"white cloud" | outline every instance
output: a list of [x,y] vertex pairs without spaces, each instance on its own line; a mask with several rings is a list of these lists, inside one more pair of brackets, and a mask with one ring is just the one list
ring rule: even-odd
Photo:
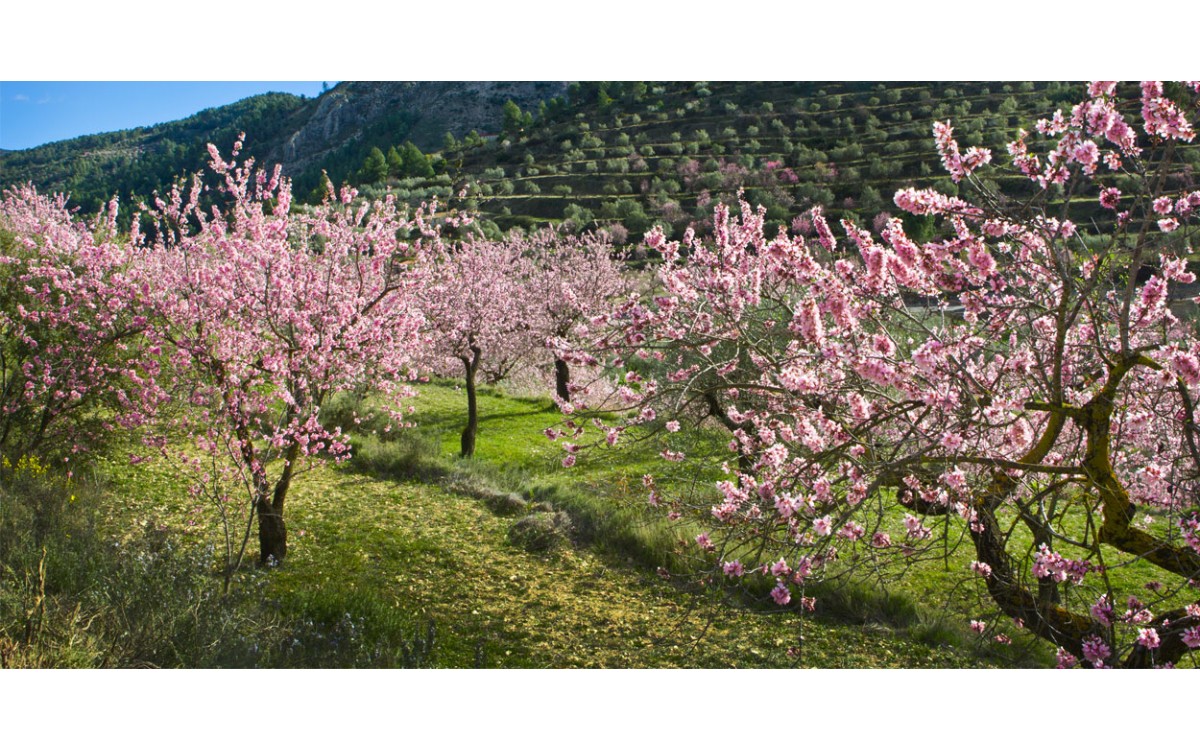
[[29,101],[29,97],[24,94],[17,94],[13,96],[13,101]]

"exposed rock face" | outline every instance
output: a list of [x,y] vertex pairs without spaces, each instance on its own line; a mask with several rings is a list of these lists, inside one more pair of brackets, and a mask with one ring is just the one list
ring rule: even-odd
[[524,110],[536,109],[538,102],[566,94],[566,82],[345,82],[313,101],[297,119],[301,124],[270,154],[269,161],[282,163],[285,172],[294,174],[340,145],[361,135],[364,129],[381,118],[401,114],[411,119],[412,128],[407,137],[424,151],[440,150],[444,134],[448,131],[460,138],[472,130],[483,133],[494,133],[500,130],[503,104],[510,98]]

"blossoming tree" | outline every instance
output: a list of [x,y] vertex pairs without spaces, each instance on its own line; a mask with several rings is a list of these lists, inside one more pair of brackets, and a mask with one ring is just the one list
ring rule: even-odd
[[0,456],[11,462],[41,453],[61,458],[89,449],[117,423],[135,423],[139,410],[127,407],[154,392],[155,362],[139,346],[146,321],[138,304],[139,292],[128,276],[129,249],[118,240],[116,227],[117,203],[111,203],[107,214],[90,223],[81,221],[67,210],[65,196],[40,196],[31,185],[7,190],[0,208],[0,284],[4,292],[0,307]]
[[[662,258],[655,293],[621,303],[608,315],[609,333],[589,350],[621,368],[612,403],[629,414],[608,436],[634,425],[666,421],[664,459],[691,462],[678,438],[680,426],[714,417],[728,428],[730,457],[738,460],[711,500],[672,494],[651,475],[645,478],[652,502],[707,517],[714,529],[697,540],[718,577],[763,576],[780,606],[804,597],[806,583],[869,564],[916,557],[936,543],[960,539],[974,551],[964,569],[1001,613],[1058,648],[1060,665],[1141,666],[1173,664],[1200,645],[1200,438],[1195,406],[1200,393],[1200,340],[1193,325],[1172,308],[1172,292],[1196,281],[1188,265],[1200,194],[1177,167],[1178,147],[1192,140],[1200,83],[1132,87],[1097,81],[1070,113],[1057,113],[1008,145],[1015,171],[1029,179],[1030,194],[1019,199],[994,192],[976,174],[993,160],[986,148],[959,149],[949,123],[936,123],[933,134],[945,168],[972,200],[927,190],[901,189],[894,200],[901,210],[941,222],[935,239],[916,243],[894,217],[875,236],[847,220],[836,233],[818,211],[813,214],[815,240],[767,229],[763,210],[716,208],[712,238],[669,242],[655,230],[645,240]],[[1112,230],[1084,232],[1079,221],[1083,214]]]
[[[284,506],[293,479],[307,463],[325,458],[344,459],[351,448],[338,431],[325,428],[317,417],[333,394],[367,384],[398,399],[409,394],[410,369],[421,346],[417,290],[421,277],[411,261],[428,246],[439,244],[440,231],[431,218],[435,208],[422,206],[411,218],[390,200],[356,203],[354,190],[344,189],[311,212],[292,209],[290,184],[278,171],[267,173],[236,161],[240,141],[228,162],[210,145],[210,168],[220,184],[208,191],[199,176],[177,187],[133,223],[138,275],[145,291],[151,335],[165,358],[166,388],[180,406],[167,427],[157,432],[152,444],[194,471],[196,493],[207,495],[221,507],[248,507],[240,549],[229,549],[232,565],[237,566],[256,517],[261,561],[282,561],[288,551]],[[196,450],[182,450],[167,439],[168,431],[194,436]]]
[[538,346],[539,316],[528,286],[534,269],[523,251],[523,241],[515,239],[496,241],[472,239],[439,248],[423,257],[421,266],[427,277],[420,292],[427,340],[426,363],[432,369],[447,375],[458,373],[464,377],[468,409],[467,422],[461,437],[461,456],[470,457],[474,455],[478,425],[477,381],[481,371],[489,382],[499,382]]
[[575,343],[588,337],[591,319],[605,311],[612,301],[627,294],[632,289],[632,278],[624,269],[620,259],[615,257],[607,233],[590,233],[575,237],[565,237],[548,230],[542,230],[524,241],[523,254],[530,258],[533,268],[527,293],[534,301],[538,326],[545,337],[544,344],[553,355],[555,378],[555,394],[562,402],[571,401],[569,354],[577,349]]

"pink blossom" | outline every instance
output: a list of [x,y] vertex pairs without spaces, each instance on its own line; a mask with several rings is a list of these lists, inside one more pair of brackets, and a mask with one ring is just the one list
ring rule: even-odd
[[1187,270],[1187,263],[1186,259],[1180,258],[1174,258],[1164,254],[1160,256],[1160,262],[1162,270],[1162,274],[1165,279],[1185,284],[1193,283],[1196,279],[1195,274]]
[[1160,639],[1157,630],[1153,628],[1138,629],[1138,635],[1137,642],[1141,645],[1148,649],[1157,649],[1160,645]]
[[842,538],[852,541],[856,541],[862,538],[865,534],[865,529],[862,525],[855,521],[849,521],[838,530],[837,535]]
[[1085,561],[1071,560],[1049,550],[1046,545],[1042,544],[1034,555],[1032,573],[1039,578],[1050,578],[1056,581],[1065,581],[1069,579],[1074,583],[1078,584],[1082,582],[1085,575],[1092,570],[1092,566]]
[[907,530],[907,534],[910,539],[928,539],[933,533],[924,526],[918,518],[910,514],[905,514],[904,523]]
[[1103,640],[1096,636],[1091,636],[1083,640],[1082,647],[1084,658],[1096,667],[1102,666],[1104,661],[1112,655],[1112,651],[1109,647]]
[[1190,649],[1195,649],[1200,648],[1200,624],[1187,629],[1181,632],[1181,638],[1183,642]]
[[833,251],[836,246],[836,241],[820,208],[818,207],[811,210],[811,220],[816,230],[819,241],[826,250]]
[[1090,607],[1090,611],[1093,617],[1101,624],[1107,626],[1112,624],[1114,616],[1114,609],[1107,599],[1107,595],[1102,595],[1097,602]]
[[1070,669],[1076,666],[1078,662],[1077,658],[1063,648],[1059,647],[1056,654],[1056,669]]
[[936,144],[944,166],[954,182],[958,182],[979,167],[990,162],[991,158],[991,150],[975,147],[969,148],[965,155],[960,155],[959,148],[953,137],[953,130],[948,122],[935,122],[933,129]]
[[1163,96],[1163,87],[1160,81],[1143,81],[1142,86],[1142,115],[1145,122],[1145,129],[1147,133],[1165,138],[1182,140],[1190,142],[1195,136],[1195,132],[1182,111],[1169,99]]

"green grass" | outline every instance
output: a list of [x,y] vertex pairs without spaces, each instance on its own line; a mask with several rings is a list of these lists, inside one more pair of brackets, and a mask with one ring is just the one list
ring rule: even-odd
[[[574,469],[564,470],[557,462],[562,453],[542,437],[541,431],[561,419],[548,400],[512,398],[499,391],[485,390],[480,403],[494,444],[486,447],[482,439],[475,460],[453,460],[463,408],[461,394],[446,382],[425,387],[418,401],[415,431],[398,439],[422,442],[440,441],[441,451],[425,458],[442,462],[447,471],[489,486],[496,491],[515,490],[571,514],[578,541],[604,556],[608,562],[647,570],[662,569],[682,579],[696,572],[701,561],[680,554],[681,543],[704,529],[705,518],[668,524],[663,514],[647,509],[640,476],[648,471],[660,476],[664,467],[652,443],[625,440],[618,448],[583,453]],[[1045,663],[1053,651],[1047,645],[1022,636],[1018,627],[991,605],[983,581],[968,570],[976,555],[961,521],[926,518],[935,535],[923,553],[910,560],[897,554],[880,561],[848,560],[834,570],[840,577],[806,592],[818,599],[818,613],[824,620],[877,629],[932,645],[954,645],[991,658],[1004,658],[1001,653],[1023,651],[1018,658]],[[1151,565],[1108,550],[1105,559],[1115,591],[1137,593],[1157,611],[1186,603],[1185,590],[1160,599],[1143,587],[1160,576]],[[883,510],[883,528],[902,539],[904,510],[897,505]],[[1100,594],[1092,582],[1088,588],[1062,587],[1075,606],[1085,608]],[[714,475],[675,478],[676,488],[711,492]],[[739,606],[765,602],[766,589],[752,585],[738,597]],[[1028,531],[1018,524],[1013,533],[1013,549],[1033,545]],[[722,439],[700,435],[687,446],[688,451],[711,448]],[[983,638],[969,631],[967,624],[977,618],[990,626]],[[994,643],[995,636],[1014,638],[1013,647]]]
[[[490,440],[506,434],[504,459],[480,458],[460,461],[428,436],[454,429],[452,388],[427,387],[428,421],[397,440],[365,439],[359,464],[320,467],[301,476],[289,497],[290,552],[285,564],[274,570],[244,569],[228,597],[221,596],[211,519],[197,513],[184,482],[162,463],[131,465],[116,458],[94,462],[95,481],[48,522],[61,543],[49,549],[45,635],[28,643],[24,632],[32,588],[28,576],[6,575],[0,584],[0,642],[14,666],[154,666],[729,667],[1004,666],[1005,658],[979,653],[972,643],[918,638],[919,617],[896,629],[873,618],[830,620],[755,605],[737,592],[692,586],[685,559],[672,554],[678,533],[640,507],[587,489],[597,478],[590,472],[567,473],[547,454],[544,473],[519,448],[543,440],[539,428],[558,417],[537,403],[488,392],[486,404],[509,419],[489,421]],[[517,488],[531,509],[543,503],[572,515],[576,545],[544,553],[531,553],[509,540],[517,516],[495,513],[486,497]],[[36,570],[39,541],[21,531],[27,524],[6,525],[6,571]],[[17,514],[28,497],[13,495],[0,505],[5,514]]]
[[760,611],[732,604],[721,592],[680,588],[642,564],[620,564],[603,548],[580,547],[549,554],[530,554],[507,541],[512,519],[495,515],[474,498],[415,481],[382,481],[324,468],[297,487],[293,505],[293,546],[286,565],[271,574],[271,588],[284,611],[296,617],[332,620],[362,618],[366,627],[405,634],[418,631],[427,622],[435,622],[437,666],[539,667],[787,667],[794,662],[786,653],[803,632],[807,666],[965,666],[975,664],[972,648],[926,644],[888,632],[846,623],[805,622],[794,612]]
[[[450,382],[424,385],[417,400],[414,429],[391,433],[384,442],[372,435],[359,443],[360,454],[351,465],[363,470],[389,454],[398,458],[389,464],[400,469],[383,475],[401,479],[436,474],[444,485],[481,499],[515,489],[531,503],[542,503],[571,515],[577,542],[612,567],[664,573],[677,581],[690,580],[703,562],[679,553],[683,545],[705,527],[693,522],[668,523],[662,513],[647,508],[640,475],[664,468],[652,443],[626,440],[616,448],[585,452],[572,470],[560,467],[561,450],[544,438],[541,431],[563,419],[548,399],[515,398],[493,389],[480,389],[481,430],[475,459],[457,459],[458,432],[464,421],[465,397]],[[893,638],[912,640],[934,648],[953,646],[960,655],[1003,661],[1008,655],[967,631],[965,618],[952,619],[942,608],[919,608],[913,603],[928,593],[923,586],[891,590],[859,580],[848,585],[818,587],[820,624],[814,627],[848,627]],[[777,608],[766,606],[766,590],[750,589],[709,595],[725,601],[722,607],[755,610],[763,617]],[[687,447],[711,449],[714,437],[700,435]],[[713,476],[679,479],[710,489]]]
[[[908,566],[893,558],[872,577],[856,575],[808,588],[819,604],[813,614],[773,606],[759,581],[740,588],[701,585],[696,576],[706,564],[687,542],[702,528],[703,519],[673,523],[646,505],[640,475],[661,464],[652,443],[628,440],[616,449],[587,452],[572,470],[561,467],[561,449],[541,434],[562,419],[548,400],[512,397],[492,388],[480,391],[482,419],[476,458],[456,457],[466,400],[452,382],[423,385],[411,428],[386,432],[369,420],[355,429],[356,456],[347,465],[324,465],[300,476],[288,499],[289,556],[278,570],[243,569],[228,597],[221,597],[213,513],[189,498],[185,481],[161,462],[131,466],[121,458],[96,459],[72,503],[50,491],[54,512],[37,524],[20,515],[33,500],[0,504],[6,518],[5,573],[0,589],[0,642],[23,657],[22,665],[294,666],[591,667],[968,667],[1048,664],[1051,650],[1024,637],[998,613],[979,610],[983,585],[966,570],[974,554],[968,543],[934,544],[927,558]],[[571,517],[571,545],[531,553],[510,533],[515,523],[534,513],[564,512]],[[41,542],[56,535],[47,558],[48,633],[37,645],[23,642]],[[1115,572],[1134,586],[1147,572],[1131,564]],[[983,638],[965,628],[970,617],[987,620],[992,628]],[[326,416],[346,420],[350,405],[340,404]],[[896,533],[902,513],[892,511],[884,526]],[[1013,637],[1012,646],[993,643],[996,633]],[[131,613],[146,624],[131,629]],[[700,487],[713,477],[691,477]],[[153,630],[171,635],[156,643]],[[19,529],[40,529],[40,539]]]

